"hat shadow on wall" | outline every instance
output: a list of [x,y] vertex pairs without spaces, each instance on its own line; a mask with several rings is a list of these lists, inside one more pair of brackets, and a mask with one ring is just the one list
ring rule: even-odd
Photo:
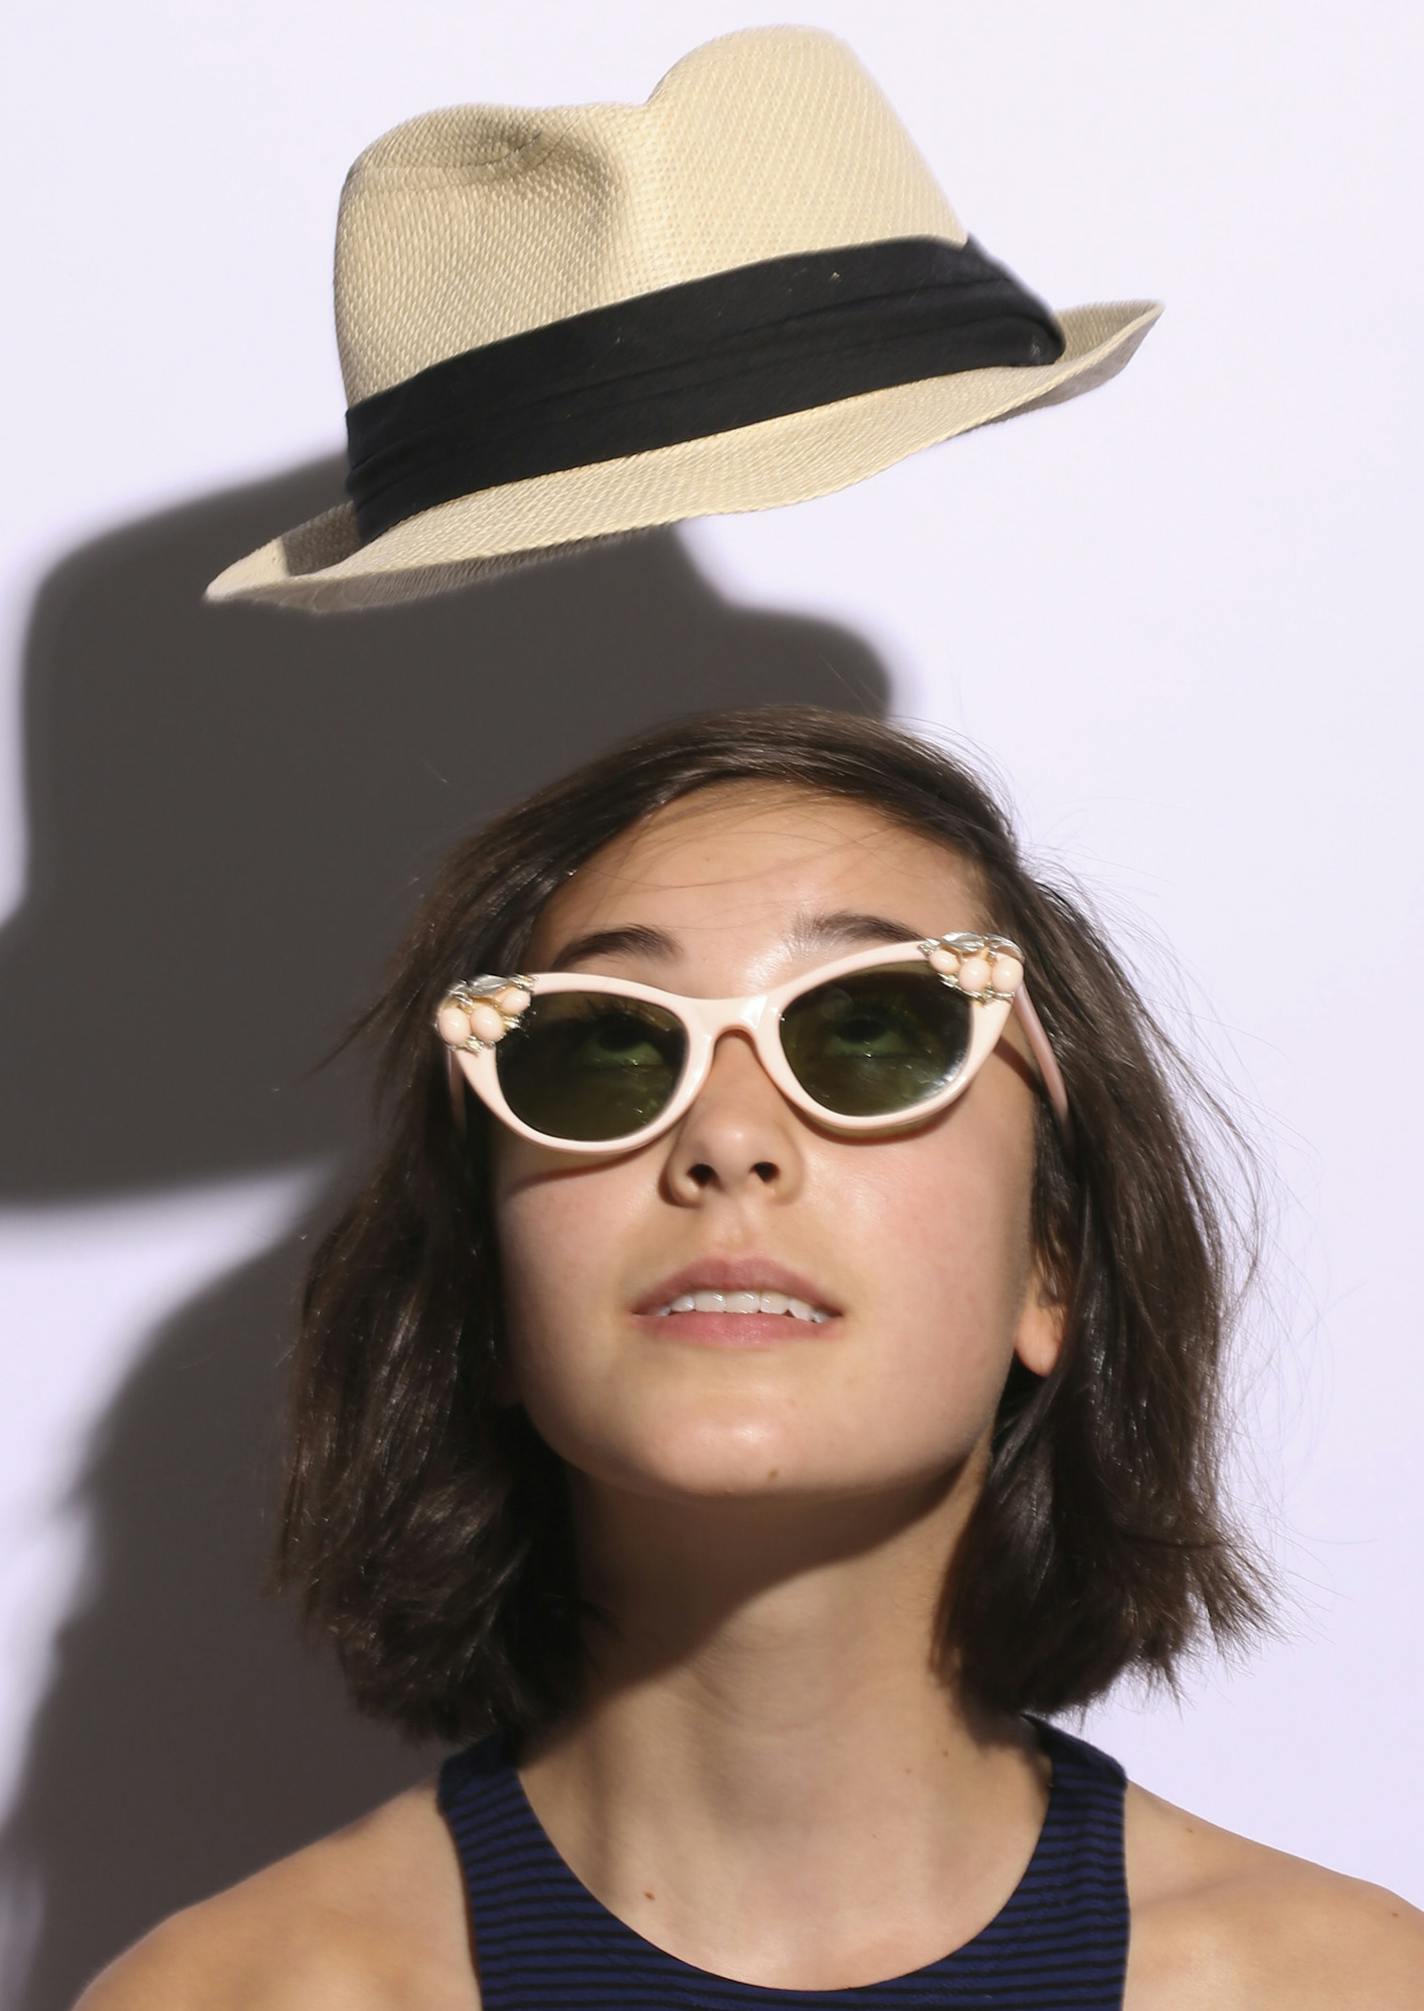
[[433,863],[455,838],[520,795],[639,728],[706,706],[803,700],[882,717],[889,701],[886,675],[863,640],[826,621],[725,603],[698,573],[678,531],[657,531],[416,605],[322,617],[201,601],[204,582],[276,523],[303,521],[340,491],[341,465],[325,462],[282,479],[195,502],[108,535],[68,557],[41,586],[27,639],[24,696],[31,874],[22,904],[0,933],[0,1203],[18,1210],[92,1206],[244,1177],[308,1174],[313,1207],[258,1258],[214,1279],[147,1335],[54,1509],[82,1529],[86,1554],[74,1603],[57,1640],[0,1851],[24,1975],[0,1983],[14,2011],[64,2011],[94,1972],[159,1918],[242,1877],[431,1772],[441,1754],[356,1718],[327,1659],[301,1649],[294,1614],[260,1598],[258,1582],[271,1523],[282,1372],[308,1227],[328,1211],[365,1124],[365,1080],[350,1059],[310,1072],[372,990]]

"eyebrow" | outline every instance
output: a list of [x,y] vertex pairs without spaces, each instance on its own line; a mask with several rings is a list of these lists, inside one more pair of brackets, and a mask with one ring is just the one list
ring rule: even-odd
[[[904,923],[886,917],[851,911],[839,911],[823,914],[797,914],[782,941],[794,956],[845,945],[920,940],[923,934]],[[678,939],[664,931],[638,923],[577,935],[565,943],[545,968],[551,971],[565,970],[597,957],[639,955],[664,964],[680,955]]]

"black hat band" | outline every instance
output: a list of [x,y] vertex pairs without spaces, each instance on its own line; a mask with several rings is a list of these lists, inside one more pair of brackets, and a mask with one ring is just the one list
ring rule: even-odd
[[434,506],[481,490],[664,447],[912,381],[993,366],[1044,366],[1063,355],[1065,340],[1052,311],[977,245],[918,235],[771,258],[611,303],[451,356],[348,408],[348,488],[363,542]]

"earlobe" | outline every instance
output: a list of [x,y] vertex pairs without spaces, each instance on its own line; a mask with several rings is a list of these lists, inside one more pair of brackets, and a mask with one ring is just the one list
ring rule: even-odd
[[1015,1341],[1015,1351],[1022,1362],[1036,1375],[1047,1376],[1056,1365],[1062,1348],[1066,1321],[1066,1305],[1051,1290],[1036,1266],[1031,1275]]

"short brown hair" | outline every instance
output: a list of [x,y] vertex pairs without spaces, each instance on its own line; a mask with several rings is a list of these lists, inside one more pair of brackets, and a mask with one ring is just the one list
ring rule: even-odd
[[[1083,1709],[1129,1673],[1179,1692],[1179,1666],[1206,1633],[1223,1652],[1275,1626],[1270,1576],[1222,1502],[1224,1351],[1256,1265],[1259,1177],[1241,1128],[1158,1024],[1080,902],[1027,870],[1008,816],[968,766],[925,739],[893,726],[805,704],[697,713],[635,736],[499,815],[447,855],[392,962],[384,990],[346,1034],[377,1046],[379,1134],[370,1166],[311,1257],[291,1366],[285,1482],[268,1589],[297,1591],[307,1625],[331,1637],[356,1708],[398,1725],[407,1737],[464,1741],[496,1726],[521,1733],[561,1715],[577,1698],[589,1606],[579,1588],[564,1467],[521,1410],[493,1400],[504,1341],[485,1120],[476,1105],[464,1144],[453,1127],[434,1013],[451,980],[477,971],[518,969],[542,903],[599,846],[664,805],[719,780],[793,781],[824,796],[854,799],[945,847],[975,872],[993,925],[1024,945],[1037,1005],[1066,1079],[1075,1130],[1071,1157],[1040,1099],[1032,1209],[1035,1244],[1068,1309],[1065,1342],[1053,1372],[1040,1378],[1014,1358],[998,1405],[986,1478],[947,1573],[938,1626],[966,1696],[991,1712]],[[1229,1149],[1246,1209],[1227,1209],[1206,1131]]]

